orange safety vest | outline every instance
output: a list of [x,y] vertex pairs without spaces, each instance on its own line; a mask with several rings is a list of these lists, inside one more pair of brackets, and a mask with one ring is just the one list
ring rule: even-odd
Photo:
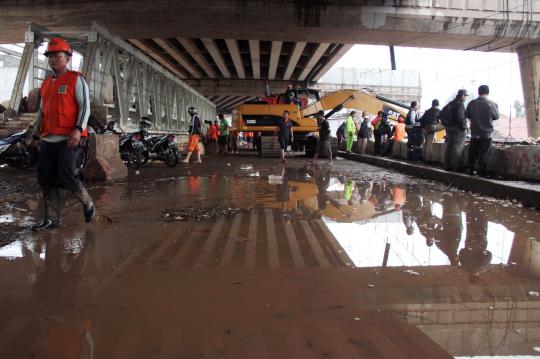
[[[75,71],[69,71],[56,78],[50,77],[45,80],[41,88],[42,106],[40,129],[40,134],[42,138],[50,134],[55,135],[68,135],[76,128],[79,108],[78,104],[76,100],[75,89],[78,77],[82,74]],[[87,129],[84,129],[80,136],[87,136]]]
[[403,123],[396,124],[393,140],[398,142],[403,140],[405,137],[405,132],[406,134],[405,128],[405,124]]

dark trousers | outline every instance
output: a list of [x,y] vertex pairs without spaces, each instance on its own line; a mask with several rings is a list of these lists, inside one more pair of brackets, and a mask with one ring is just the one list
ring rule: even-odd
[[219,137],[219,144],[220,148],[223,152],[227,152],[229,147],[229,135],[224,135]]
[[491,138],[472,138],[470,142],[468,156],[468,164],[470,170],[474,170],[476,162],[478,162],[478,172],[481,174],[485,174],[487,170],[487,163],[489,151],[491,146],[492,140]]
[[466,133],[464,130],[452,128],[446,128],[446,144],[444,164],[444,168],[447,170],[461,170],[461,160],[464,148],[465,142]]
[[53,142],[42,141],[40,148],[38,167],[38,182],[44,191],[59,187],[63,188],[71,192],[77,191],[80,187],[80,180],[77,169],[77,161],[79,148],[68,148],[67,141]]
[[376,155],[380,155],[382,150],[382,134],[375,132],[374,139],[375,137],[374,148],[374,154]]

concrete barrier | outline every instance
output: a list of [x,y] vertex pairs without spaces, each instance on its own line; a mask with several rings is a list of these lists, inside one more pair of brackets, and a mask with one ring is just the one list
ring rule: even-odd
[[128,176],[128,169],[120,158],[119,149],[119,141],[117,135],[97,135],[89,137],[89,158],[83,170],[83,174],[86,179],[98,181],[107,181],[123,179]]
[[[490,152],[488,160],[488,171],[499,173],[504,176],[526,180],[540,181],[540,146],[516,145],[492,146]],[[432,161],[437,164],[443,166],[446,144],[444,143],[434,143],[432,153]],[[393,145],[391,157],[405,160],[407,157],[406,142],[398,142]],[[462,166],[467,168],[469,143],[467,143],[464,150],[462,158]],[[366,149],[367,154],[374,154],[374,142],[369,140]]]
[[540,146],[513,145],[504,149],[504,156],[506,159],[506,170],[509,174],[520,178],[535,179],[540,180]]

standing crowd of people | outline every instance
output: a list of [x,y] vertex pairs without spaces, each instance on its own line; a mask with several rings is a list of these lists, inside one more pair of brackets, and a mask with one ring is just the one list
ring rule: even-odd
[[440,109],[440,103],[438,99],[433,100],[430,108],[421,114],[416,101],[412,102],[406,117],[399,115],[396,122],[389,121],[387,112],[379,111],[376,117],[371,120],[368,113],[364,111],[360,119],[355,111],[351,111],[345,121],[337,128],[336,135],[339,149],[344,148],[346,152],[352,152],[354,145],[354,139],[356,135],[356,152],[362,154],[366,152],[368,140],[372,138],[374,142],[373,155],[391,155],[394,142],[407,142],[407,159],[413,161],[423,161],[430,164],[436,162],[433,153],[433,145],[436,133],[444,129],[446,133],[445,138],[446,147],[443,166],[445,170],[454,171],[460,171],[464,169],[463,160],[466,136],[470,132],[470,141],[467,159],[467,170],[471,174],[487,175],[487,165],[494,127],[492,122],[500,118],[497,104],[488,99],[489,89],[488,85],[481,85],[478,89],[478,97],[471,101],[465,108],[465,103],[469,95],[465,89],[460,89],[454,99]]

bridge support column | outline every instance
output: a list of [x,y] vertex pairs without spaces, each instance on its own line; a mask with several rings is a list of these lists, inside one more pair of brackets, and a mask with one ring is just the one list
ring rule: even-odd
[[527,121],[528,137],[540,137],[540,120],[539,116],[540,110],[540,44],[527,44],[517,49],[519,61],[525,105]]

